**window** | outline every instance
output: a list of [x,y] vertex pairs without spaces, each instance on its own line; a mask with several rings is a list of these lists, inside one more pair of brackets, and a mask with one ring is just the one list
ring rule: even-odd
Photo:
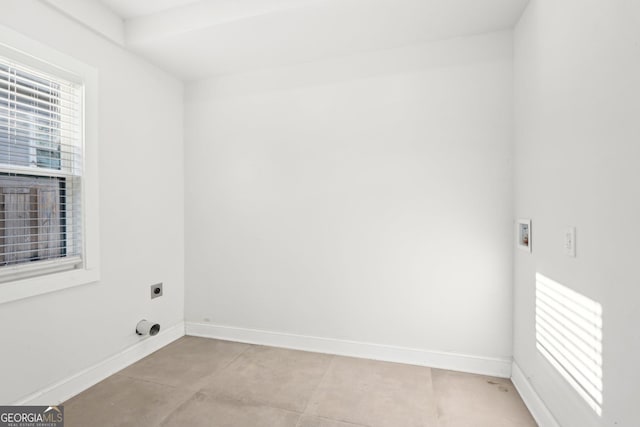
[[[57,267],[73,268],[82,262],[81,186],[82,182],[82,133],[81,124],[82,102],[80,85],[21,65],[0,56],[0,282],[7,272],[12,273],[19,269],[7,267],[16,266],[28,267],[33,274],[37,274],[42,261],[59,260]],[[47,268],[55,266],[47,262]]]
[[6,302],[93,282],[99,279],[97,136],[97,71],[91,67],[0,25],[0,303]]

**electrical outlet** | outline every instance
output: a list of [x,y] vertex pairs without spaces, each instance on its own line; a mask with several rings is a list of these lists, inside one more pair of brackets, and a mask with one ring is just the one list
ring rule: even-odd
[[575,227],[569,227],[565,229],[565,240],[564,247],[566,255],[572,257],[576,257],[576,244],[575,239],[576,231]]
[[151,299],[153,299],[159,297],[163,295],[163,283],[159,283],[157,284],[151,285],[150,290],[151,288]]

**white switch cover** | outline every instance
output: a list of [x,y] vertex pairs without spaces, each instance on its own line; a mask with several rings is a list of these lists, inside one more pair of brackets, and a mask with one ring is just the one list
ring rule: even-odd
[[569,227],[565,229],[565,255],[572,257],[576,257],[576,240],[575,242],[576,231],[575,227]]

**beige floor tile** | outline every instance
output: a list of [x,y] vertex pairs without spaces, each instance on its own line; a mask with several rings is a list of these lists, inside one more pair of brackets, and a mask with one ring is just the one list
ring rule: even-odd
[[298,423],[297,427],[369,427],[360,424],[356,424],[338,421],[322,418],[304,415]]
[[536,425],[510,380],[406,365],[334,356],[190,337],[185,337],[102,382],[64,403],[66,426],[137,427],[176,426],[243,427],[532,427]]
[[248,349],[250,345],[204,338],[192,337],[183,337],[118,373],[126,376],[178,387],[189,388],[195,391],[201,388],[205,379],[230,363],[243,352]]
[[220,396],[212,396],[202,393],[197,393],[165,419],[161,426],[166,427],[296,427],[300,414],[290,411],[266,406],[247,403]]
[[112,427],[156,427],[168,415],[191,396],[193,392],[168,386],[130,378],[118,375],[114,375],[99,383],[63,404],[65,413],[65,427],[85,427],[89,426]]
[[510,380],[442,370],[432,369],[434,391],[436,396],[440,427],[535,427],[536,424]]
[[436,412],[429,368],[359,359],[335,357],[325,377],[315,393],[306,413],[326,418],[377,427],[436,427]]
[[303,412],[308,402],[327,369],[333,356],[292,350],[255,346],[246,351],[222,372],[211,379],[202,391],[210,394],[223,396],[252,403],[258,403],[299,412]]

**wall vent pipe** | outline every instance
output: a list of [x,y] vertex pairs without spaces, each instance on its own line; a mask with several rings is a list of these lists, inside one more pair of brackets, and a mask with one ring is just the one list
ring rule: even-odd
[[147,335],[154,336],[158,334],[160,330],[160,325],[157,323],[151,322],[144,319],[137,324],[136,329],[136,334],[143,336]]

